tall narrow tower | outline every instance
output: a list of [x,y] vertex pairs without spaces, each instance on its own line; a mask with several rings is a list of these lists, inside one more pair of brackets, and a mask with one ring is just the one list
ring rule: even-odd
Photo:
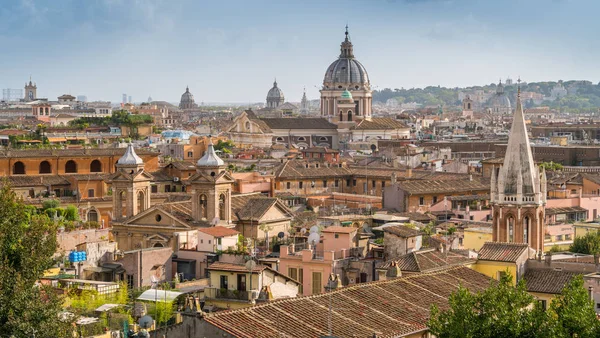
[[37,96],[37,85],[31,81],[31,76],[29,82],[30,83],[26,83],[24,88],[25,90],[25,95],[24,99],[26,102],[30,102],[36,100]]
[[117,170],[110,179],[112,189],[113,201],[113,220],[119,221],[134,216],[150,207],[151,195],[150,183],[154,178],[144,170],[144,162],[136,153],[132,144],[129,144],[123,156],[119,159],[115,165]]
[[507,242],[526,243],[538,252],[543,252],[544,248],[545,227],[546,179],[545,171],[539,169],[534,162],[528,137],[520,96],[520,88],[518,89],[517,102],[510,134],[503,164],[501,168],[494,168],[492,172],[490,197],[493,215],[493,240],[499,242]]

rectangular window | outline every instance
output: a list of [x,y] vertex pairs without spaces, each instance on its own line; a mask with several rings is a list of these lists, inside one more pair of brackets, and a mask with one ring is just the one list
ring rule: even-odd
[[323,180],[323,187],[326,188],[327,188],[327,180]]
[[217,244],[220,245],[222,244],[222,238],[217,238]]
[[210,240],[208,240],[208,244],[211,244],[212,241]]
[[200,243],[203,244],[204,243],[203,239],[200,239]]
[[127,274],[126,278],[127,280],[127,284],[129,289],[133,289],[134,287],[134,275],[132,274]]
[[346,186],[349,187],[350,185],[350,179],[347,179],[346,182]]
[[288,268],[288,277],[289,277],[295,280],[298,280],[297,268]]
[[303,183],[301,180],[299,183],[299,188],[302,189],[303,187]]
[[95,197],[95,193],[94,189],[88,189],[88,197],[91,198]]
[[323,291],[322,284],[322,273],[320,272],[312,272],[312,294],[314,295],[319,294]]
[[334,185],[336,188],[339,187],[339,180],[336,179],[334,182]]
[[424,203],[424,197],[419,197],[419,205],[424,205],[425,201]]
[[221,275],[220,278],[220,288],[223,289],[228,289],[228,276],[226,275]]
[[289,182],[286,183],[286,188],[289,189],[291,188],[291,183]]
[[193,152],[192,151],[188,151],[188,152],[187,154],[188,158],[192,158],[193,156]]
[[437,196],[433,196],[432,203],[432,204],[436,204],[438,201],[438,197]]
[[247,291],[246,286],[246,275],[244,274],[238,274],[237,277],[237,290],[240,291]]
[[355,178],[353,181],[353,185],[355,188],[357,184],[357,180]]
[[158,193],[158,186],[154,185],[152,185],[151,188],[151,192],[154,193]]
[[339,238],[339,234],[337,233],[335,233],[334,236],[336,239]]
[[545,310],[547,309],[547,301],[545,300],[539,300],[540,303],[542,308]]
[[381,181],[382,190],[384,187],[385,189],[385,181]]
[[372,188],[375,189],[376,185],[376,181],[374,180],[372,180]]
[[166,193],[171,191],[171,189],[170,185],[165,185],[164,190]]

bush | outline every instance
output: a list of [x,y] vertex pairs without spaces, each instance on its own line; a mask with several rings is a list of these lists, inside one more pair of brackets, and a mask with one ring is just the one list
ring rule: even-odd
[[58,208],[60,204],[60,201],[58,200],[51,199],[49,200],[45,200],[42,205],[42,209],[44,210],[52,208]]

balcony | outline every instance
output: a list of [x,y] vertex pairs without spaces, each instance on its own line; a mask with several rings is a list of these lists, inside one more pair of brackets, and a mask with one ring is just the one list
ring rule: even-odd
[[235,300],[247,302],[251,300],[250,297],[252,293],[254,295],[254,299],[258,298],[258,290],[246,291],[232,290],[210,287],[204,289],[205,298],[210,299]]

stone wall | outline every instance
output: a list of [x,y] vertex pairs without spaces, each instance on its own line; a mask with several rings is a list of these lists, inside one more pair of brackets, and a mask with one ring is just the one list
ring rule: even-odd
[[68,252],[75,249],[78,244],[89,242],[97,242],[109,239],[109,229],[89,229],[87,230],[83,230],[59,233],[57,236],[58,244],[58,252]]

